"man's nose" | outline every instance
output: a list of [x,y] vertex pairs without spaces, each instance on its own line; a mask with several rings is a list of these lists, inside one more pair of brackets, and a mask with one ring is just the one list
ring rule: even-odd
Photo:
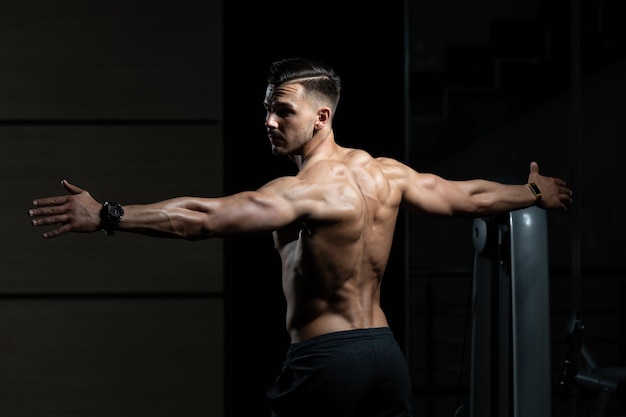
[[273,128],[276,128],[277,126],[276,119],[270,114],[269,113],[266,117],[265,124],[267,127]]

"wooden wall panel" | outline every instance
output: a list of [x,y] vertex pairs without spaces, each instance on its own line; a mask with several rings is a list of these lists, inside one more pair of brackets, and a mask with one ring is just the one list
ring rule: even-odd
[[221,64],[222,56],[221,19],[221,1],[182,0],[174,2],[149,0],[92,2],[73,0],[58,2],[36,0],[25,2],[3,2],[0,11],[0,119],[104,119],[111,118],[180,119],[219,118],[221,113]]
[[222,416],[223,340],[222,301],[213,299],[175,299],[92,298],[69,297],[52,299],[0,299],[0,331],[2,338],[0,345],[0,414],[7,417],[60,416],[119,417],[156,416]]
[[223,244],[220,240],[193,242],[120,233],[111,238],[100,234],[72,234],[48,241],[40,238],[41,229],[31,227],[27,212],[33,198],[65,193],[59,182],[63,178],[89,190],[96,199],[133,203],[143,203],[181,195],[214,196],[223,193],[222,106],[222,1],[184,0],[173,2],[139,0],[97,2],[36,0],[27,2],[3,2],[0,6],[0,168],[3,195],[0,210],[0,413],[3,417],[58,416],[223,416]]

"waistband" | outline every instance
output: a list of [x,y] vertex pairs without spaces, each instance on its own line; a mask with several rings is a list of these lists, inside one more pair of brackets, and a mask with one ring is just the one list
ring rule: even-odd
[[336,342],[346,343],[353,341],[357,341],[361,342],[365,340],[385,339],[394,338],[393,333],[389,327],[379,327],[375,328],[364,328],[333,332],[316,336],[301,342],[293,343],[289,346],[289,351],[294,352],[304,350],[309,347],[319,347],[328,344],[332,344]]

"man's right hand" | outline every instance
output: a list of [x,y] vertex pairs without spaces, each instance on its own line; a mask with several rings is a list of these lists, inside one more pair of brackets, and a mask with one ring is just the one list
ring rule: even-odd
[[59,236],[69,232],[92,232],[100,230],[101,221],[100,212],[102,208],[102,204],[92,198],[89,192],[82,189],[62,179],[61,183],[65,189],[70,194],[35,199],[32,203],[33,207],[28,210],[28,215],[35,218],[30,223],[35,226],[61,225],[58,228],[42,233],[42,238],[51,238]]

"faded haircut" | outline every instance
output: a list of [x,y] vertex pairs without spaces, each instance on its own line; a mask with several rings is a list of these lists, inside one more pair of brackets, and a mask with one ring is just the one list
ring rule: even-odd
[[327,99],[332,105],[333,114],[338,104],[340,96],[341,84],[340,78],[332,68],[321,63],[315,60],[302,58],[289,58],[272,63],[269,68],[269,73],[267,79],[268,85],[278,86],[289,83],[296,82],[302,85],[307,91],[321,95]]

